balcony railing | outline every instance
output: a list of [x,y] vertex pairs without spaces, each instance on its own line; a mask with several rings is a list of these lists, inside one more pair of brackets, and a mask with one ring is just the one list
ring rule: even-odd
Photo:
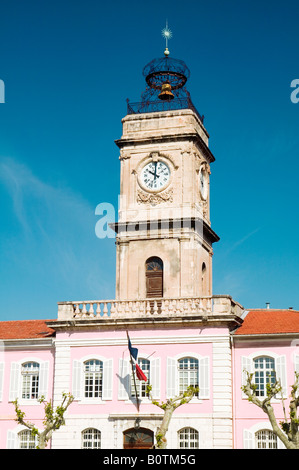
[[169,317],[203,315],[229,314],[233,313],[239,315],[241,314],[242,307],[228,296],[207,296],[205,297],[158,298],[153,299],[129,300],[96,300],[61,302],[58,303],[58,320],[83,320],[139,318],[154,317]]

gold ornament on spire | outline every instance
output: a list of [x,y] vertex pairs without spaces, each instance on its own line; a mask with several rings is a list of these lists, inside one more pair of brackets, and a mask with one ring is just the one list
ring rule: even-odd
[[172,33],[170,29],[168,27],[168,23],[166,19],[166,26],[162,31],[162,35],[165,39],[166,43],[166,47],[164,53],[165,56],[167,57],[169,55],[168,44],[168,40],[172,37]]

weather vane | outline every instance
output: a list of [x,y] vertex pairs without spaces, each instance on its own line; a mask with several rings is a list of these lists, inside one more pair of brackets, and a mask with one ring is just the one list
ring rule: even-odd
[[165,39],[166,41],[166,47],[164,52],[165,56],[167,56],[169,55],[168,44],[168,40],[172,37],[172,33],[170,29],[168,27],[168,23],[166,19],[166,26],[162,31],[162,35]]

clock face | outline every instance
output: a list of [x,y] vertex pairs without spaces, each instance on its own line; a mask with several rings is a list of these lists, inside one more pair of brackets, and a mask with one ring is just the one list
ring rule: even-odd
[[144,166],[141,172],[141,181],[144,187],[150,190],[158,191],[164,188],[168,185],[170,178],[170,170],[167,164],[160,160],[156,161],[153,161]]
[[200,189],[201,195],[204,200],[207,198],[208,192],[208,183],[207,174],[205,170],[203,169],[201,169],[200,174]]

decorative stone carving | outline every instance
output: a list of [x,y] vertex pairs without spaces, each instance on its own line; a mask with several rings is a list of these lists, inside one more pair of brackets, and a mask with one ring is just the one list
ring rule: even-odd
[[137,202],[140,203],[149,203],[155,205],[159,204],[163,202],[173,202],[173,189],[169,189],[169,190],[159,193],[147,193],[143,191],[139,190],[137,192]]

